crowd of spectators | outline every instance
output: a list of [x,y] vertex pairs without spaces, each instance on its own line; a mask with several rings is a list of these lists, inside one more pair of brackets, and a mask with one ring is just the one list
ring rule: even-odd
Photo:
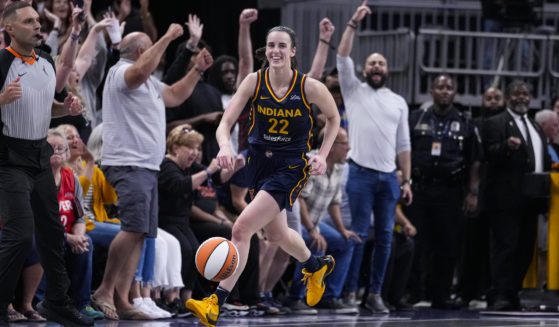
[[[231,150],[235,157],[233,169],[222,169],[215,158],[220,150],[215,133],[225,110],[242,81],[256,69],[249,27],[258,19],[258,9],[246,8],[239,15],[238,58],[228,54],[213,58],[211,46],[203,41],[204,23],[194,14],[188,14],[184,24],[171,24],[165,32],[157,30],[146,0],[135,9],[129,0],[123,0],[100,12],[91,12],[91,0],[83,0],[81,7],[68,0],[24,1],[7,0],[3,8],[0,61],[1,94],[0,198],[0,267],[10,255],[20,256],[18,263],[0,269],[0,285],[15,285],[0,297],[0,321],[72,321],[91,326],[93,319],[146,320],[188,316],[184,301],[212,293],[218,284],[205,280],[195,269],[194,257],[199,244],[214,235],[231,239],[234,222],[251,200],[246,162],[252,110],[249,101],[231,131]],[[303,303],[301,264],[290,264],[289,256],[262,231],[251,238],[246,268],[221,311],[221,315],[318,314],[316,308],[340,314],[357,314],[359,303],[374,314],[385,314],[428,301],[436,309],[460,309],[482,299],[494,310],[520,310],[519,292],[531,263],[542,260],[548,196],[544,188],[552,163],[559,164],[559,99],[553,98],[549,109],[529,113],[530,84],[514,80],[504,91],[491,84],[480,99],[481,113],[475,120],[461,112],[453,100],[458,88],[452,75],[436,75],[431,88],[432,104],[411,112],[403,98],[386,87],[391,59],[373,51],[366,59],[360,79],[350,55],[357,26],[372,11],[364,2],[349,19],[337,48],[336,67],[325,69],[335,26],[325,17],[319,24],[319,41],[307,76],[322,81],[333,96],[341,118],[340,130],[326,159],[326,175],[312,176],[288,215],[288,226],[300,234],[314,255],[333,255],[337,267],[326,279],[326,294],[314,308]],[[31,117],[7,116],[21,97],[34,91],[16,67],[36,65],[42,60],[56,71],[45,73],[49,78],[48,88],[56,98],[43,96],[53,114],[48,114],[48,134],[46,121],[23,127],[27,134],[14,128]],[[32,212],[20,213],[10,209],[22,199],[8,196],[12,179],[1,180],[15,169],[38,185],[25,200],[33,204]],[[324,117],[313,107],[312,149],[322,144]],[[30,41],[21,35],[24,23],[18,21],[25,13],[34,17],[32,54],[22,52]],[[165,52],[184,32],[189,39],[179,44],[173,61],[163,72]],[[60,221],[36,221],[54,209],[44,204],[57,197]],[[20,216],[36,226],[24,232],[14,226]],[[23,157],[12,147],[33,148],[35,159]],[[39,257],[56,259],[42,267]],[[71,318],[64,315],[69,305],[73,306]],[[41,229],[45,222],[55,226],[50,230]]]

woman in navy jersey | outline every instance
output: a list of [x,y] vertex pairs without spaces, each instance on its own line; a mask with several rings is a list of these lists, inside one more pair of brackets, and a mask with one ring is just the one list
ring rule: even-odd
[[[319,81],[309,78],[294,67],[296,48],[295,34],[289,27],[279,26],[268,31],[265,50],[268,66],[247,76],[243,81],[227,107],[216,133],[220,149],[217,159],[221,168],[232,169],[235,159],[230,147],[230,130],[247,102],[251,101],[251,125],[249,133],[250,146],[247,162],[250,179],[250,190],[253,200],[243,211],[233,226],[232,241],[239,249],[239,265],[237,271],[229,278],[221,282],[215,293],[201,301],[189,300],[186,305],[206,326],[215,326],[219,313],[219,307],[225,300],[245,267],[251,235],[263,228],[269,241],[278,243],[283,250],[303,263],[303,272],[307,281],[307,303],[312,306],[319,302],[324,291],[323,279],[335,268],[332,256],[313,257],[299,233],[288,228],[286,214],[305,185],[310,174],[323,174],[326,168],[325,159],[333,143],[339,127],[340,119],[334,100],[325,86]],[[310,103],[316,104],[326,116],[325,136],[322,146],[315,157],[308,159],[305,154],[311,149],[309,141],[313,124]]]

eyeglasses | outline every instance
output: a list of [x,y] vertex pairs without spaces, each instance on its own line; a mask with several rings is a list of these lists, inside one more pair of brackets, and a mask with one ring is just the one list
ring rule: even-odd
[[61,146],[52,146],[54,153],[63,153],[67,151],[67,147]]

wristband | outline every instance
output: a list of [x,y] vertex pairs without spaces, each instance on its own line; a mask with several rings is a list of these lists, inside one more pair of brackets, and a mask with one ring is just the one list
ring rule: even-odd
[[479,194],[479,189],[470,189],[469,193],[474,196],[478,196]]
[[324,39],[320,38],[319,37],[319,41],[326,44],[327,45],[332,49],[334,50],[337,48],[335,47],[328,41]]
[[80,35],[72,32],[71,31],[70,36],[72,40],[73,41],[77,41],[80,37]]
[[351,23],[352,22],[348,22],[347,25],[348,26],[352,28],[352,29],[356,29],[358,27],[356,25]]
[[194,66],[195,71],[198,72],[201,77],[204,75],[204,71],[203,71],[196,66]]
[[53,27],[51,31],[56,31],[58,34],[60,31],[59,27]]
[[212,174],[207,168],[203,170],[206,172],[207,176],[207,182],[208,188],[212,188]]
[[185,48],[191,51],[191,52],[195,52],[193,51],[196,50],[196,45],[192,43],[188,42],[187,42],[185,46]]

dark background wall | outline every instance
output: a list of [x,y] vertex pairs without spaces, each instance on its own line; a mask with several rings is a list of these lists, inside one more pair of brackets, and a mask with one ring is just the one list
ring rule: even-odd
[[[214,58],[223,54],[227,54],[237,57],[238,23],[239,15],[244,8],[256,8],[258,0],[150,0],[150,11],[155,20],[159,36],[165,33],[170,23],[178,23],[182,24],[187,21],[188,14],[192,13],[199,16],[204,27],[202,38],[212,47]],[[280,24],[280,9],[264,9],[259,11],[258,20],[251,27],[251,35],[254,49],[264,46],[266,33],[269,28]],[[185,25],[185,34],[169,46],[166,57],[168,62],[172,60],[178,44],[188,38],[188,33]],[[93,12],[107,7],[113,0],[96,0],[93,4]],[[132,0],[132,6],[139,8],[138,0]]]

